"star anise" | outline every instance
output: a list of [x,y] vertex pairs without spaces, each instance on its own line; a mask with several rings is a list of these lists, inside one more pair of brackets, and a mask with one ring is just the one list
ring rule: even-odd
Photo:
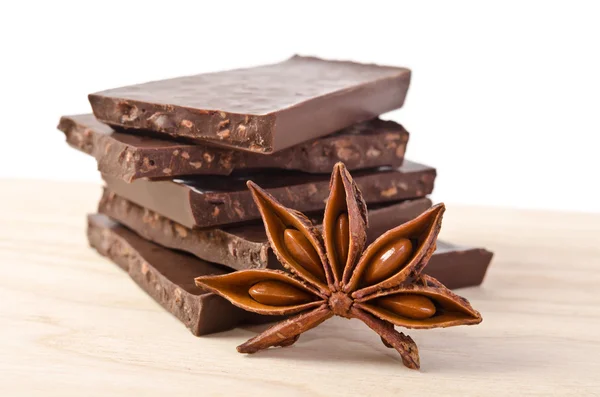
[[421,274],[434,251],[445,208],[443,204],[438,204],[412,220],[386,232],[366,248],[367,209],[361,193],[343,164],[338,162],[332,173],[329,197],[326,204],[322,233],[301,213],[283,206],[253,182],[247,182],[260,211],[272,249],[288,272],[264,269],[241,270],[226,275],[197,277],[196,284],[218,294],[245,310],[267,315],[295,315],[273,326],[237,348],[240,353],[253,353],[272,346],[287,346],[293,344],[302,333],[318,325],[334,315],[359,319],[380,335],[384,345],[397,349],[407,367],[417,369],[420,365],[417,346],[412,338],[395,330],[394,326],[419,329],[477,324],[482,321],[480,314],[472,308],[467,300],[453,293],[434,278]]

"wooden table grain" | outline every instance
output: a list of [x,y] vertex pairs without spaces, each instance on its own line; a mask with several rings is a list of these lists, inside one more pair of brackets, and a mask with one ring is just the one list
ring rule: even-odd
[[412,371],[403,367],[398,354],[382,345],[378,336],[358,321],[335,318],[302,336],[293,347],[266,351],[250,357],[236,353],[235,346],[257,333],[262,327],[247,327],[198,339],[136,286],[119,268],[89,249],[85,237],[85,213],[93,211],[100,194],[99,185],[36,181],[0,180],[0,396],[159,396],[194,395],[326,396],[333,395],[396,396],[597,395],[600,391],[600,215],[448,206],[442,233],[451,242],[488,247],[496,254],[483,286],[460,290],[485,317],[480,326],[409,332],[420,346],[422,370]]

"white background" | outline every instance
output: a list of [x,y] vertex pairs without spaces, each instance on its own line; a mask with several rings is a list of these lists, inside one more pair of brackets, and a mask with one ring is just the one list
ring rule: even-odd
[[600,199],[597,189],[600,100],[600,11],[595,1],[408,2],[249,1],[141,2],[104,0],[95,2],[19,1],[2,3],[0,14],[0,96],[2,112],[0,154],[0,177],[49,179],[98,180],[94,160],[68,147],[55,127],[61,114],[88,113],[87,93],[118,86],[164,78],[281,61],[294,53],[410,67],[413,71],[413,80],[404,109],[385,116],[403,123],[411,133],[407,157],[439,168],[434,199],[439,201],[536,208],[600,211]]

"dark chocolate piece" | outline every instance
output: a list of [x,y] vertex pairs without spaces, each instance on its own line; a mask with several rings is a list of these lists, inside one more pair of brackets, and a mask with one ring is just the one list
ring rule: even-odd
[[[97,211],[108,216],[131,229],[143,237],[164,246],[189,252],[205,260],[227,266],[238,270],[251,268],[278,267],[278,262],[269,247],[263,224],[259,222],[244,225],[205,229],[189,229],[154,212],[131,202],[105,189]],[[423,198],[393,204],[383,207],[370,209],[368,214],[369,218],[368,238],[374,239],[389,229],[416,217],[432,205],[429,199]],[[315,224],[321,223],[323,211],[309,215]]]
[[[100,212],[126,225],[144,237],[164,246],[191,253],[201,258],[224,264],[236,269],[259,268],[281,268],[266,240],[263,224],[256,224],[205,230],[192,230],[169,220],[153,212],[140,207],[118,196],[105,192],[100,204]],[[478,285],[482,283],[493,254],[482,248],[462,247],[438,241],[437,248],[424,272],[434,277],[450,288],[459,288]],[[370,243],[386,231],[403,222],[404,217],[413,212],[416,216],[429,207],[431,203],[428,199],[417,200],[369,210],[369,228],[367,234],[367,243]],[[314,214],[314,218],[318,219],[322,218],[322,214]]]
[[89,99],[96,117],[101,121],[114,126],[152,131],[158,134],[198,142],[207,142],[262,153],[272,153],[331,133],[356,123],[374,118],[383,113],[399,108],[403,105],[410,81],[410,70],[403,68],[339,61],[331,61],[310,57],[295,56],[284,62],[256,67],[183,77],[112,89],[89,95]]
[[429,275],[437,279],[448,288],[454,289],[480,285],[483,281],[488,268],[493,257],[493,253],[483,248],[474,248],[459,246],[438,240],[436,249],[424,271],[424,273]]
[[[196,336],[227,330],[243,323],[258,323],[278,320],[276,318],[244,312],[223,299],[196,286],[193,278],[202,275],[227,273],[226,268],[211,264],[196,257],[160,246],[149,241],[102,215],[88,215],[88,240],[91,246],[125,270],[129,275],[143,290],[177,318]],[[474,249],[460,248],[438,242],[438,248],[431,259],[426,272],[451,288],[480,285],[493,254],[483,249]]]
[[226,274],[227,270],[189,255],[160,247],[146,240],[102,215],[88,215],[88,239],[91,246],[104,256],[108,257],[126,271],[133,280],[148,294],[186,325],[195,336],[234,328],[245,316],[244,312],[235,307],[225,300],[196,286],[193,279],[199,274]]
[[205,145],[194,145],[117,132],[96,120],[92,114],[87,115],[63,116],[57,128],[65,133],[69,145],[96,158],[100,173],[129,182],[141,178],[160,178],[203,174],[228,175],[234,170],[261,169],[276,168],[297,170],[314,173],[329,173],[336,162],[343,161],[348,168],[353,170],[385,166],[401,166],[409,135],[402,126],[394,122],[375,119],[356,124],[329,136],[303,143],[267,156],[255,153],[238,151]]
[[193,279],[199,275],[221,274],[230,273],[230,269],[207,262],[191,255],[162,247],[146,240],[102,214],[88,215],[88,227],[87,232],[89,244],[102,255],[110,259],[128,273],[131,278],[149,295],[184,324],[194,335],[198,336],[230,329],[242,323],[262,323],[273,321],[273,319],[241,310],[220,297],[196,286]]
[[[103,175],[109,189],[119,195],[139,205],[154,211],[187,227],[208,227],[245,221],[259,219],[260,215],[246,186],[246,181],[251,180],[263,187],[285,206],[304,212],[322,210],[329,193],[329,176],[285,171],[275,171],[237,176],[210,176],[162,181],[150,181],[142,179],[127,183],[120,179]],[[354,172],[354,179],[363,193],[368,204],[389,202],[423,197],[432,192],[436,173],[434,168],[404,160],[403,165],[395,170],[391,168]]]

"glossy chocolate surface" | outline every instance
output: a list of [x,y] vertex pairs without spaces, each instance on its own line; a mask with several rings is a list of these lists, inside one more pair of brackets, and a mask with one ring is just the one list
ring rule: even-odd
[[[210,175],[161,181],[136,180],[132,183],[127,183],[121,179],[103,175],[107,187],[115,193],[137,204],[160,214],[187,227],[194,228],[203,228],[242,222],[259,219],[259,213],[246,186],[246,181],[251,180],[264,188],[285,206],[304,212],[317,211],[324,209],[326,199],[329,193],[329,177],[325,175],[310,174],[290,171],[274,171],[268,172],[240,174],[227,177]],[[354,179],[361,190],[368,204],[379,204],[409,199],[422,198],[433,191],[436,169],[409,161],[405,161],[401,167],[358,171],[354,172]]]
[[113,126],[148,131],[171,138],[210,143],[261,153],[272,153],[331,133],[359,122],[371,119],[402,106],[409,86],[411,73],[409,69],[341,61],[332,61],[309,57],[295,56],[287,60],[276,64],[175,78],[107,90],[89,95],[94,114],[101,121]]
[[[226,225],[217,228],[201,229],[190,229],[167,218],[123,198],[106,189],[98,206],[98,212],[106,215],[126,226],[145,238],[167,247],[186,251],[211,262],[222,264],[235,269],[258,268],[266,267],[277,268],[277,260],[270,250],[262,223],[258,221],[236,226]],[[417,216],[431,206],[431,200],[423,199],[410,200],[378,207],[371,207],[368,213],[370,223],[368,238],[372,240],[387,230]],[[322,211],[308,214],[315,225],[322,221]]]

